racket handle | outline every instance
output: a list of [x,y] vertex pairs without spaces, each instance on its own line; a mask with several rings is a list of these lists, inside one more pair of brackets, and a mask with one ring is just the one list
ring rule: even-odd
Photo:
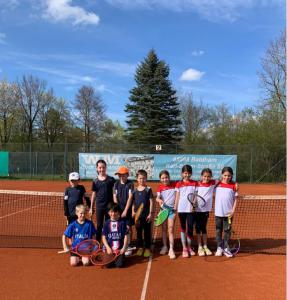
[[61,254],[68,253],[71,251],[69,250],[62,250],[57,252],[59,253],[57,254]]
[[228,224],[231,225],[231,218],[232,217],[228,216]]

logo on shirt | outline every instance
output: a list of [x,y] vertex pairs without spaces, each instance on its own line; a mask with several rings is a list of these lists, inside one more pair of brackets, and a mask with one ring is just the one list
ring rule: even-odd
[[111,232],[117,232],[117,222],[112,222],[111,225]]

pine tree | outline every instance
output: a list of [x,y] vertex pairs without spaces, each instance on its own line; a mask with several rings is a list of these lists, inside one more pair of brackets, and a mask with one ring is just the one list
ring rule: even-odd
[[173,90],[170,80],[168,79],[169,73],[169,67],[164,61],[159,60],[154,50],[151,50],[145,59],[137,68],[135,76],[136,86],[130,92],[130,103],[126,104],[127,121],[128,127],[126,131],[128,141],[133,142],[139,142],[145,144],[174,144],[179,142],[182,136],[179,105],[177,99],[175,90]]

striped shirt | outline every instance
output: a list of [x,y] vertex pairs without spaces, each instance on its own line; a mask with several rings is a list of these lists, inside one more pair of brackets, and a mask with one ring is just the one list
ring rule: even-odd
[[192,209],[191,205],[187,198],[188,194],[193,193],[195,192],[197,185],[197,181],[191,180],[190,180],[186,182],[182,181],[180,181],[176,183],[176,192],[179,192],[178,211],[179,213],[184,212],[189,213],[193,210]]
[[196,211],[199,212],[208,212],[212,210],[212,206],[213,194],[216,182],[214,181],[216,180],[211,180],[207,183],[204,183],[200,181],[198,183],[197,189],[198,195],[204,198],[206,202],[205,206],[201,208],[199,207],[197,207]]
[[232,211],[235,199],[237,195],[236,188],[236,184],[235,182],[231,182],[227,184],[220,182],[216,188],[215,191],[215,216],[222,217],[226,217]]
[[170,182],[170,184],[168,185],[161,184],[158,186],[157,193],[157,197],[163,200],[164,204],[168,206],[173,208],[174,207],[176,192],[175,188],[176,184],[175,182]]

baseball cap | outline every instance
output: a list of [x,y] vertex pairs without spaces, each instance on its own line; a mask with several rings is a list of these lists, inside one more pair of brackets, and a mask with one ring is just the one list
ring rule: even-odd
[[73,172],[69,174],[69,181],[72,180],[79,180],[80,178],[80,177],[79,173],[75,172]]
[[124,166],[120,166],[115,174],[116,175],[122,174],[121,175],[125,174],[129,174],[129,169],[128,168]]

